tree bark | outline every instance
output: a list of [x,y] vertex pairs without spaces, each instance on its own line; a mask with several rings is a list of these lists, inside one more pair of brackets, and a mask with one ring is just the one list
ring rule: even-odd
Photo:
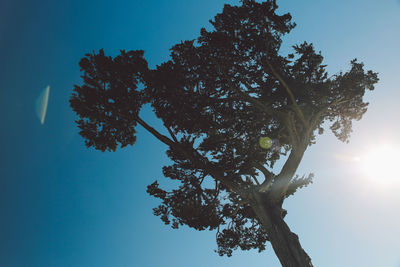
[[265,201],[262,200],[262,194],[255,194],[251,205],[264,227],[274,251],[282,265],[282,267],[313,267],[311,259],[301,246],[298,236],[290,230],[288,226],[285,222],[282,215],[282,208],[278,205],[267,205]]

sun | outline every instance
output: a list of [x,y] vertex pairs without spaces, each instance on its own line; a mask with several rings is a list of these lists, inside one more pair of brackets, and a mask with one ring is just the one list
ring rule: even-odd
[[399,169],[400,162],[399,158],[400,146],[396,145],[382,144],[384,145],[378,145],[366,151],[360,156],[354,158],[355,161],[359,162],[361,170],[366,176],[373,179],[386,180],[400,180],[400,167]]

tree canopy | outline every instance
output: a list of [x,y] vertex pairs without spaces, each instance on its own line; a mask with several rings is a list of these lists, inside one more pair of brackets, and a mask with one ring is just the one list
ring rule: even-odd
[[[117,57],[106,56],[104,50],[84,55],[79,64],[82,72],[83,85],[76,85],[69,103],[79,117],[77,124],[87,146],[103,151],[111,151],[136,143],[136,128],[138,123],[168,146],[167,154],[173,164],[163,167],[164,177],[181,182],[180,186],[170,192],[160,188],[157,181],[148,186],[147,193],[161,200],[161,204],[154,209],[154,214],[161,217],[163,222],[177,228],[183,224],[198,230],[217,229],[217,253],[230,256],[235,249],[249,250],[253,248],[263,251],[267,241],[273,239],[256,206],[250,195],[256,193],[266,206],[278,207],[282,218],[285,214],[282,205],[284,199],[312,181],[312,175],[301,177],[294,175],[306,149],[315,142],[316,135],[323,133],[325,128],[329,128],[340,141],[349,141],[353,121],[361,119],[368,105],[363,99],[366,90],[373,90],[378,80],[376,72],[364,70],[364,65],[355,59],[351,61],[349,70],[328,76],[321,53],[315,51],[313,44],[306,42],[292,46],[293,51],[285,55],[281,52],[282,38],[295,27],[290,14],[277,15],[276,11],[278,7],[275,1],[257,2],[253,0],[242,0],[240,6],[225,5],[222,12],[210,21],[213,27],[210,31],[202,28],[197,39],[182,42],[172,47],[170,59],[152,69],[148,67],[143,51],[122,51]],[[164,135],[139,117],[141,106],[150,104],[155,114],[162,122],[169,136]],[[259,138],[267,136],[278,141],[281,148],[273,150],[259,147]],[[274,163],[286,155],[286,161],[279,173],[273,173]]]

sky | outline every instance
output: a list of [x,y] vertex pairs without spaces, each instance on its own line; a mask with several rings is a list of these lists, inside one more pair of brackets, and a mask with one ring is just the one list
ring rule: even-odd
[[[221,11],[225,3],[236,4],[240,1],[216,0],[188,1],[182,0],[44,1],[5,0],[0,2],[0,109],[3,120],[0,135],[0,266],[10,267],[77,266],[119,267],[132,266],[194,267],[281,266],[269,245],[262,254],[255,251],[236,251],[231,258],[219,256],[213,251],[216,247],[215,232],[204,231],[200,232],[184,227],[174,231],[151,213],[158,202],[146,193],[146,186],[157,180],[163,185],[169,185],[160,169],[169,162],[165,154],[166,147],[155,139],[142,128],[138,128],[137,145],[107,154],[85,147],[74,121],[76,117],[68,103],[74,84],[81,84],[78,62],[86,53],[104,48],[108,55],[117,55],[119,50],[143,49],[151,67],[169,59],[169,48],[183,40],[196,39],[202,27],[210,28],[209,20]],[[284,205],[288,212],[286,220],[292,231],[299,235],[302,246],[311,257],[315,266],[335,267],[339,266],[400,267],[400,177],[396,168],[399,148],[400,96],[399,86],[400,0],[348,0],[326,1],[310,0],[300,1],[278,0],[278,13],[290,12],[298,26],[285,39],[286,47],[306,41],[314,43],[316,50],[321,50],[330,74],[348,70],[350,60],[356,58],[365,63],[366,68],[378,72],[380,80],[375,90],[365,95],[371,106],[363,119],[355,123],[350,144],[343,144],[328,133],[317,138],[317,144],[309,147],[298,170],[299,175],[314,172],[314,183],[289,198]],[[35,112],[35,103],[47,86],[51,87],[46,118],[43,125]],[[140,115],[155,127],[161,125],[146,107]]]

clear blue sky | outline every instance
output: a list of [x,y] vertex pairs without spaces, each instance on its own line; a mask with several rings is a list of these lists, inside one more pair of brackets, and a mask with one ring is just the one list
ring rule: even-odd
[[[262,253],[237,251],[231,258],[220,257],[212,250],[216,248],[215,232],[199,232],[186,228],[173,230],[163,224],[159,218],[152,215],[152,208],[158,203],[145,192],[146,186],[157,179],[164,185],[169,183],[162,176],[161,167],[166,164],[165,147],[139,127],[137,145],[112,153],[102,153],[85,147],[74,122],[75,116],[69,107],[68,100],[74,84],[80,83],[79,60],[85,53],[104,48],[107,54],[116,55],[120,49],[145,49],[145,56],[152,67],[168,58],[170,47],[181,40],[197,38],[201,27],[209,27],[208,20],[221,11],[224,3],[238,3],[238,1],[214,0],[190,1],[185,0],[41,1],[6,0],[0,2],[0,107],[2,118],[0,137],[0,266],[11,267],[81,266],[114,267],[136,266],[147,267],[206,267],[266,266],[278,267],[279,263],[270,247]],[[315,183],[292,197],[286,203],[288,224],[300,237],[302,245],[312,258],[315,266],[334,267],[341,266],[400,267],[400,178],[396,171],[393,178],[368,177],[353,158],[372,153],[383,143],[399,148],[400,52],[400,0],[348,0],[326,1],[310,0],[300,1],[278,0],[280,13],[290,11],[298,26],[287,39],[289,45],[306,41],[313,42],[317,50],[321,50],[331,74],[349,68],[349,61],[356,57],[365,63],[367,68],[379,72],[381,80],[375,91],[366,95],[371,105],[366,117],[356,124],[350,144],[342,144],[329,134],[318,139],[318,144],[309,148],[298,174],[315,173]],[[35,114],[35,100],[48,84],[52,87],[45,125],[41,125]],[[155,126],[160,125],[146,108],[141,115]]]

